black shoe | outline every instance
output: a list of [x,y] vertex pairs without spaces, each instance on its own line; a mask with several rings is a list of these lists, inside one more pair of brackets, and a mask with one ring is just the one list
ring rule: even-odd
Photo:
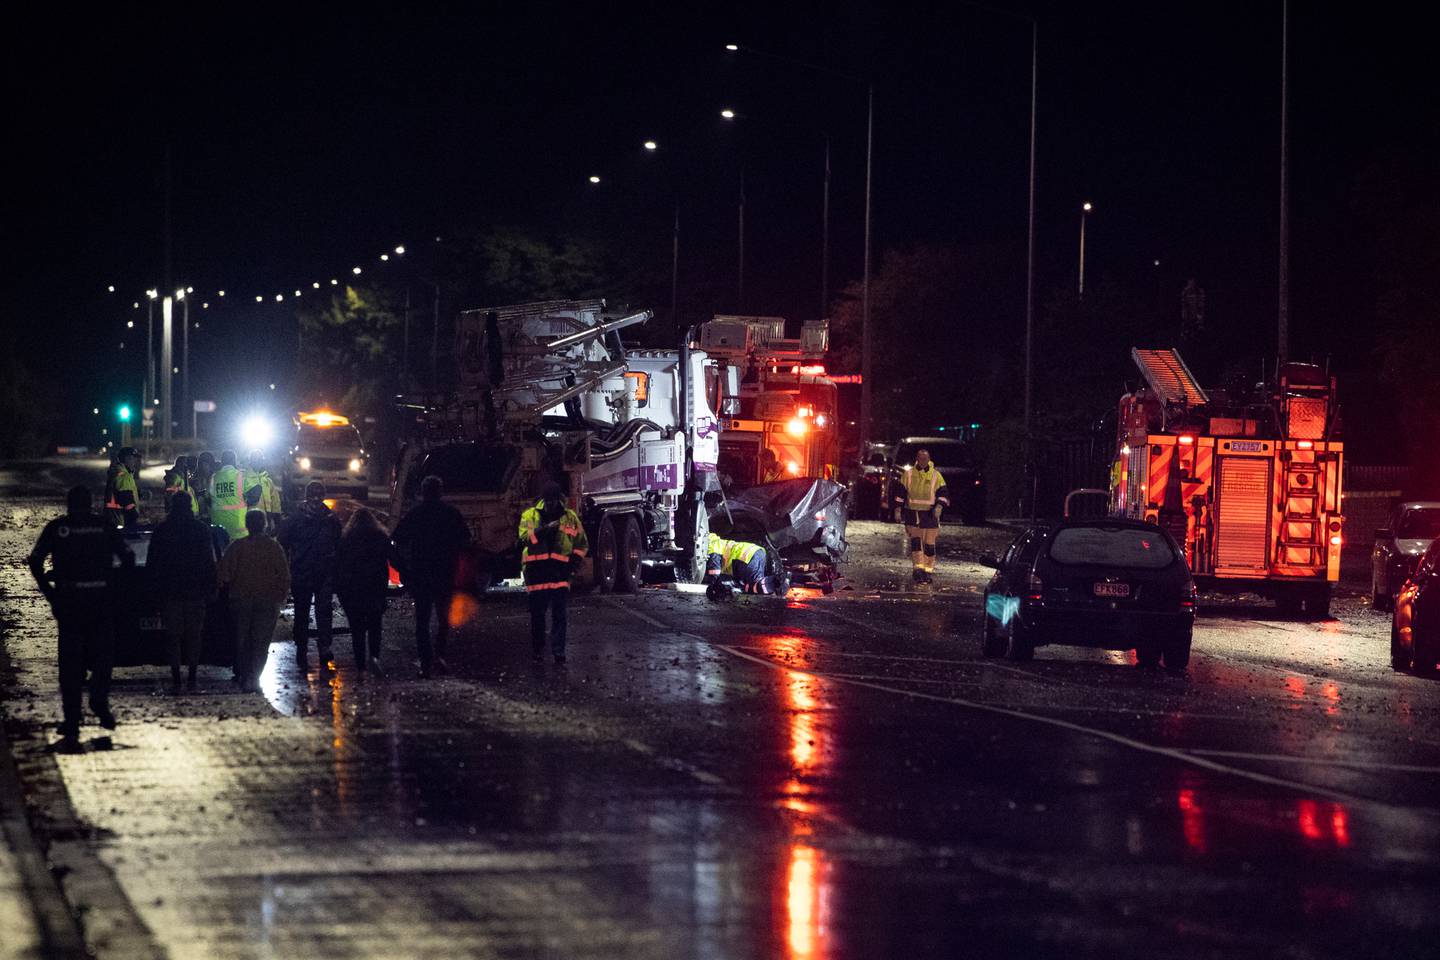
[[108,707],[104,708],[92,708],[92,711],[98,719],[100,724],[104,729],[113,730],[117,728],[118,722],[113,713]]
[[912,569],[912,581],[917,584],[922,583],[924,578],[924,572],[918,569]]
[[297,648],[296,659],[296,664],[300,671],[304,672],[308,671],[308,654],[302,649]]
[[538,664],[543,662],[543,650],[539,651],[532,651],[532,661]]
[[57,725],[57,731],[63,739],[74,739],[79,737],[80,725],[78,722],[73,723],[65,721]]
[[80,754],[84,753],[84,748],[78,740],[78,735],[66,735],[54,743],[51,748],[53,752],[63,754]]

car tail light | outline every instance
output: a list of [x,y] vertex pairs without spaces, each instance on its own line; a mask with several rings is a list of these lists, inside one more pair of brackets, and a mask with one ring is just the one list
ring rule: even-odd
[[1041,600],[1044,586],[1043,579],[1033,572],[1029,575],[1026,596],[1026,600]]
[[1194,582],[1190,581],[1187,586],[1184,596],[1181,601],[1181,606],[1182,610],[1192,610],[1195,608],[1198,596],[1198,590]]

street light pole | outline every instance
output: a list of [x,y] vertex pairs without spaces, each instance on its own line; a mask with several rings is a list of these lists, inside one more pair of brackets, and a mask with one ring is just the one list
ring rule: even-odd
[[[188,343],[190,324],[188,316],[188,307],[191,299],[187,296],[183,301],[182,316],[182,330],[181,347],[182,351],[181,368],[181,405],[182,417],[184,410],[193,406],[190,393],[189,380]],[[193,440],[196,431],[192,428],[191,436]]]
[[1083,300],[1085,281],[1085,230],[1088,214],[1092,209],[1092,203],[1086,202],[1082,204],[1080,223],[1079,244],[1078,297]]
[[830,137],[828,132],[825,137],[823,194],[822,203],[822,238],[821,291],[819,319],[825,320],[828,316],[829,266],[829,216],[831,165],[831,148]]
[[863,455],[870,436],[873,404],[871,304],[870,299],[871,256],[872,173],[874,110],[874,88],[871,82],[867,87],[866,182],[865,188],[862,299],[862,364],[860,449]]
[[1288,200],[1288,0],[1282,4],[1282,65],[1280,143],[1280,192],[1277,341],[1279,363],[1284,364],[1288,359],[1289,279],[1288,258],[1288,235],[1289,231]]
[[678,317],[678,266],[680,235],[680,202],[678,192],[675,199],[674,222],[672,237],[672,278],[670,322],[672,327],[672,333],[678,337],[680,330],[680,325]]
[[737,313],[744,314],[744,284],[745,262],[744,242],[745,236],[745,204],[744,171],[743,162],[739,174],[738,234]]

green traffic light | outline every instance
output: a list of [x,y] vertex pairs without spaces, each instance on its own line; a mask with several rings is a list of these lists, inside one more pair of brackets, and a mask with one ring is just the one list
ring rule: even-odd
[[118,417],[123,422],[128,422],[131,417],[131,408],[127,405],[121,405],[118,410]]

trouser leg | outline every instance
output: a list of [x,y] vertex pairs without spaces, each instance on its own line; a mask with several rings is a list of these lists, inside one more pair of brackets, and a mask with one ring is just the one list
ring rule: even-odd
[[234,672],[237,679],[243,684],[248,681],[253,660],[253,653],[251,647],[251,621],[253,606],[248,600],[230,600],[229,607],[233,626]]
[[58,632],[57,660],[64,722],[63,731],[66,735],[77,736],[82,717],[82,698],[86,669],[85,665],[84,620],[77,612],[65,609],[57,603],[56,612]]
[[184,612],[182,602],[172,600],[165,603],[162,612],[168,648],[168,657],[172,675],[178,679],[184,644]]
[[546,591],[551,595],[550,602],[551,628],[550,632],[552,653],[556,656],[564,656],[566,652],[568,620],[568,610],[569,588]]
[[250,626],[250,639],[247,664],[246,680],[251,685],[256,685],[268,662],[269,647],[274,634],[279,615],[279,605],[272,602],[257,601],[253,605],[249,616]]
[[292,588],[294,607],[293,637],[299,653],[302,656],[307,655],[310,631],[309,625],[314,591],[309,584],[295,583]]
[[433,658],[430,636],[430,620],[434,602],[433,597],[427,593],[416,593],[415,598],[416,632],[416,642],[417,654],[422,670],[429,671]]
[[437,592],[434,598],[436,621],[435,644],[435,656],[443,658],[446,654],[450,628],[449,615],[452,597],[452,591]]
[[183,603],[184,615],[184,625],[182,633],[183,655],[188,670],[193,676],[198,665],[204,622],[204,601],[187,601]]
[[549,599],[547,595],[553,591],[540,590],[528,593],[531,622],[531,643],[532,653],[537,656],[543,654],[546,638],[546,613],[549,606]]
[[114,634],[110,626],[110,619],[108,615],[99,619],[87,639],[87,651],[90,672],[89,685],[89,703],[93,712],[103,714],[109,711],[109,697],[115,653],[114,648]]
[[935,528],[922,529],[922,567],[926,573],[933,573],[936,563],[936,552],[939,529]]
[[369,656],[372,660],[379,659],[382,646],[383,620],[383,609],[377,604],[376,608],[370,615],[370,628],[368,632],[368,644]]
[[333,588],[329,583],[322,583],[316,587],[314,599],[315,615],[317,623],[317,647],[322,658],[328,660],[331,655],[333,640],[334,599]]
[[912,561],[912,568],[917,571],[923,571],[923,531],[917,526],[911,526],[907,525],[905,529],[909,542],[909,549]]

